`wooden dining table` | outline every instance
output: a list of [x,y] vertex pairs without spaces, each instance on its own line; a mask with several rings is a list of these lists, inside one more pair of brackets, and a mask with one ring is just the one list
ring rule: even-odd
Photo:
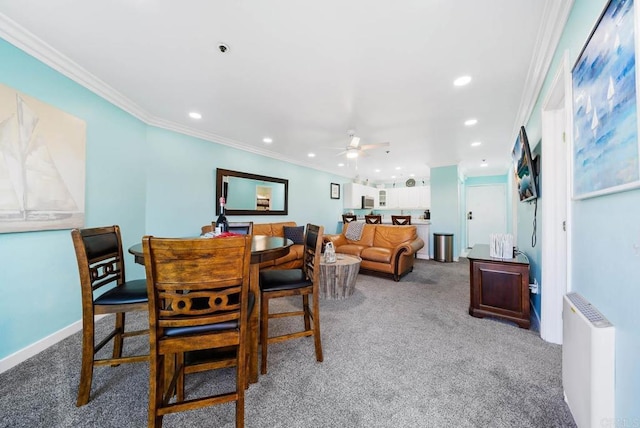
[[[260,294],[259,279],[260,264],[264,262],[273,260],[285,256],[289,253],[290,248],[293,244],[292,240],[282,237],[275,236],[253,235],[252,237],[250,271],[250,290],[253,294],[255,298],[255,304],[249,320],[249,374],[249,383],[256,383],[258,380],[258,360],[259,322]],[[128,250],[134,257],[135,262],[144,266],[144,256],[142,247],[142,243],[132,245]]]

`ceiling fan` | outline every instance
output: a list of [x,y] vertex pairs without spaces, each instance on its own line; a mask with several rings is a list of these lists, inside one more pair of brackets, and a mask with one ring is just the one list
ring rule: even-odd
[[388,142],[377,143],[360,145],[360,138],[355,135],[355,131],[349,129],[348,133],[350,140],[349,145],[342,151],[337,155],[340,156],[346,154],[346,158],[353,159],[357,158],[360,156],[365,154],[365,151],[381,147],[386,147],[391,144]]

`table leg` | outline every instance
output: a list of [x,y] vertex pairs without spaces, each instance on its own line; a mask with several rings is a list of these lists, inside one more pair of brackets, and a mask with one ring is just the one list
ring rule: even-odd
[[254,307],[249,319],[249,365],[248,375],[250,383],[256,383],[258,380],[258,354],[259,326],[260,298],[259,275],[259,263],[255,263],[250,265],[250,289],[253,293],[255,300]]

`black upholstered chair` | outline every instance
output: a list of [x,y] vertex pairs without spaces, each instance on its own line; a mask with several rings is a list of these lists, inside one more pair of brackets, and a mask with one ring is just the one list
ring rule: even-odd
[[365,215],[365,222],[368,224],[382,224],[382,216],[380,215]]
[[[320,261],[324,230],[322,226],[307,224],[305,231],[303,265],[302,269],[268,270],[260,272],[261,308],[260,317],[261,361],[261,374],[267,374],[267,362],[268,346],[274,343],[297,338],[313,336],[317,362],[323,361],[320,331],[319,290]],[[282,334],[277,336],[269,337],[269,319],[299,316],[304,318],[304,330]],[[269,303],[272,298],[301,296],[302,310],[270,313]],[[312,299],[312,305],[309,304],[309,294]]]
[[[79,271],[81,290],[83,331],[82,340],[82,357],[80,381],[76,405],[81,406],[89,402],[94,367],[107,365],[116,366],[122,363],[143,362],[149,359],[149,355],[122,356],[124,338],[148,333],[149,330],[125,331],[125,313],[136,311],[148,311],[148,303],[146,283],[145,279],[126,281],[120,230],[119,226],[114,226],[80,229],[73,229],[71,233]],[[95,340],[95,315],[115,314],[115,325],[113,330],[96,345]],[[113,339],[113,352],[110,358],[96,359],[96,354]]]
[[404,216],[406,215],[393,215],[391,216],[392,220],[392,224],[395,225],[411,225],[411,217],[410,215]]
[[[231,232],[243,235],[253,235],[253,222],[229,222],[228,225],[229,232]],[[211,232],[215,229],[215,222],[212,222],[212,224],[205,225],[201,227],[201,235]]]
[[350,215],[344,214],[342,215],[343,223],[347,223],[358,220],[356,215]]

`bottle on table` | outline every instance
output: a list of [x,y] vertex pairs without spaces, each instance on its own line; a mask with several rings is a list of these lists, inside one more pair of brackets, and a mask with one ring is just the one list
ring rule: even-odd
[[228,232],[228,223],[227,219],[225,215],[225,198],[221,196],[220,201],[220,214],[217,219],[215,224],[217,231],[219,227],[219,229],[221,233],[226,232]]

